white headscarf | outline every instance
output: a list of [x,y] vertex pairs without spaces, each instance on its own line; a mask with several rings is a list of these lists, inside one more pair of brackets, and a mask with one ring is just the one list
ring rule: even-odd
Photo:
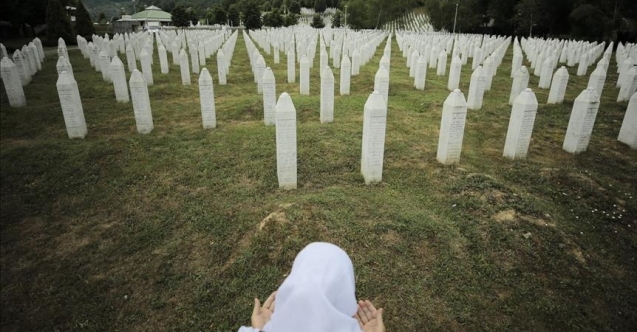
[[340,248],[334,244],[316,242],[308,245],[297,255],[290,274],[279,288],[276,297],[276,306],[270,321],[262,329],[267,332],[360,332],[360,327],[354,316],[357,310],[357,303],[355,295],[355,282],[353,265],[348,255]]

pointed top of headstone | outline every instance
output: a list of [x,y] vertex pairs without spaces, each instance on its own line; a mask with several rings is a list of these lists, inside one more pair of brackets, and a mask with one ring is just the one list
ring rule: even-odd
[[518,71],[519,72],[523,75],[528,75],[528,68],[527,70],[526,66],[521,66]]
[[283,92],[280,96],[277,102],[276,107],[276,113],[280,113],[291,112],[297,113],[291,97],[287,92]]
[[8,57],[4,57],[0,62],[0,65],[3,67],[10,67],[15,66],[15,65],[12,60],[11,61]]
[[143,75],[138,69],[134,69],[132,73],[129,81],[131,85],[136,84],[146,84]]
[[366,102],[363,109],[381,110],[385,111],[387,106],[384,98],[382,94],[378,91],[373,91],[375,92],[371,93]]
[[579,94],[575,101],[581,101],[589,103],[592,102],[599,102],[599,97],[597,92],[595,88],[591,86],[589,86]]
[[386,68],[384,67],[380,67],[377,71],[375,78],[389,78],[389,74]]
[[349,65],[350,63],[351,65],[351,62],[348,56],[346,55],[345,54],[342,58],[341,63],[341,68],[343,64]]
[[149,56],[149,53],[145,47],[140,51],[140,57],[145,56]]
[[56,83],[57,86],[64,85],[69,85],[73,83],[75,83],[75,81],[71,75],[66,71],[62,71],[59,75],[58,79]]
[[14,51],[13,58],[15,58],[17,56],[21,56],[22,53],[21,52],[19,49],[17,49]]
[[264,71],[262,79],[263,83],[275,83],[275,78],[272,70],[270,67],[266,67]]
[[453,57],[452,64],[462,64],[462,61],[459,56],[457,56],[457,55]]
[[526,88],[518,95],[514,101],[514,103],[521,103],[525,105],[536,105],[538,104],[537,99],[534,92],[533,92],[531,88]]
[[118,56],[114,56],[111,62],[111,66],[115,66],[122,67],[124,66],[122,61],[121,60]]
[[184,49],[182,48],[179,53],[180,58],[182,56],[186,56],[187,58],[187,55]]
[[201,86],[204,83],[212,83],[212,78],[207,68],[202,68],[200,74],[198,81]]
[[322,74],[322,78],[329,81],[334,81],[334,76],[332,71],[330,67],[329,66],[325,66],[321,74]]
[[456,89],[452,92],[451,92],[444,102],[444,104],[454,107],[465,107],[467,106],[465,97],[464,96],[460,89]]

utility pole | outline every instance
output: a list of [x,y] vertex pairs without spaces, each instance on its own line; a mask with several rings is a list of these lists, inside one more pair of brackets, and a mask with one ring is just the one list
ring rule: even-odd
[[453,34],[455,34],[456,25],[458,9],[459,4],[457,2],[456,4],[455,13],[453,29]]
[[345,28],[347,28],[347,13],[348,5],[345,5]]
[[134,6],[133,13],[134,15],[136,12],[136,1],[134,0],[132,0],[133,8]]
[[532,38],[532,34],[533,22],[533,12],[531,12],[530,19],[530,27],[529,38]]

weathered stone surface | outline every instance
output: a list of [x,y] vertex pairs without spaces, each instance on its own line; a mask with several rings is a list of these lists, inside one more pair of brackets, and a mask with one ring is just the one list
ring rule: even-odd
[[114,56],[111,62],[110,68],[111,76],[115,92],[116,100],[118,102],[122,102],[126,103],[130,101],[129,94],[124,65],[118,56]]
[[216,110],[215,105],[214,86],[212,78],[210,74],[206,68],[203,68],[200,75],[198,80],[202,118],[203,128],[208,129],[216,128]]
[[1,76],[3,83],[8,99],[9,103],[11,107],[21,107],[27,104],[25,95],[23,90],[21,78],[16,66],[8,57],[4,57],[0,62],[0,70]]
[[364,117],[361,161],[361,170],[365,183],[369,184],[382,181],[382,175],[384,159],[384,147],[386,130],[387,112],[387,106],[383,97],[378,91],[374,91],[368,98],[364,108]]
[[538,103],[535,95],[531,89],[527,88],[517,96],[514,102],[510,118],[505,144],[503,156],[512,159],[521,159],[527,156],[533,130],[536,115],[538,107]]
[[632,94],[632,96],[629,102],[622,124],[621,128],[619,133],[618,140],[628,145],[632,149],[637,149],[637,92]]
[[297,143],[296,120],[296,110],[289,94],[284,91],[279,98],[276,107],[276,141],[277,163],[277,171],[279,187],[283,189],[297,189]]
[[326,123],[333,122],[334,118],[334,95],[335,81],[333,73],[330,67],[326,66],[323,70],[321,76],[321,84],[320,107],[320,123]]
[[443,105],[442,115],[437,154],[437,160],[444,165],[459,163],[461,153],[467,110],[467,105],[464,96],[460,90],[456,89],[448,96]]
[[271,68],[267,67],[264,71],[262,79],[263,89],[263,99],[264,117],[264,121],[265,125],[275,125],[276,121],[276,86],[275,77]]
[[581,93],[575,100],[572,110],[563,146],[564,151],[575,154],[586,151],[588,145],[590,140],[599,106],[599,97],[597,92],[591,86]]
[[139,70],[134,70],[129,81],[129,85],[131,94],[136,124],[138,133],[147,134],[151,132],[154,128],[153,120],[148,90],[148,86],[142,74]]
[[59,76],[56,85],[66,127],[69,138],[84,138],[87,134],[87,128],[84,116],[83,109],[77,83],[68,73],[62,72]]

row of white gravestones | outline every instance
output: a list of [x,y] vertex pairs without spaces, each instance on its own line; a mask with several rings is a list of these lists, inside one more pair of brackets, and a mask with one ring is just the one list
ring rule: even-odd
[[19,107],[26,106],[26,98],[24,92],[20,75],[16,66],[8,57],[4,57],[0,62],[0,70],[1,76],[5,90],[7,94],[8,100],[11,107]]

